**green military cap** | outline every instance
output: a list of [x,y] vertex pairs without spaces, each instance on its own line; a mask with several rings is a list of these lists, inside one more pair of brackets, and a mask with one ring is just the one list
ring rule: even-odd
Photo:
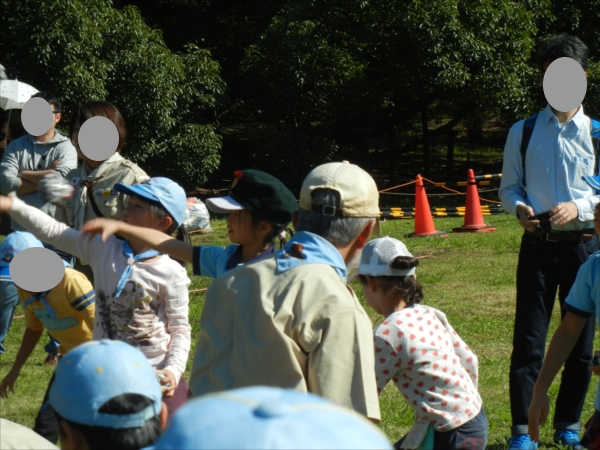
[[298,205],[295,197],[292,193],[280,180],[269,174],[259,170],[249,169],[234,172],[234,179],[228,196],[207,199],[206,204],[213,211],[217,213],[229,213],[236,210],[246,209],[262,219],[273,224],[284,228],[288,226],[291,221],[292,213],[298,210]]

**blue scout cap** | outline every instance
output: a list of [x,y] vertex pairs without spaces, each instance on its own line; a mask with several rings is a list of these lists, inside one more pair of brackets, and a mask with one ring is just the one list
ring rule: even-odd
[[0,281],[12,281],[9,270],[10,264],[13,258],[21,251],[31,248],[42,248],[44,247],[43,243],[32,234],[28,232],[17,231],[10,234],[0,243]]
[[118,183],[113,187],[117,191],[127,195],[136,195],[150,201],[159,203],[171,216],[179,227],[184,222],[187,205],[187,200],[185,192],[182,187],[170,179],[160,177],[156,177],[150,179],[147,183],[131,185],[126,185],[122,183]]
[[209,395],[190,401],[176,412],[168,428],[154,444],[145,450],[160,449],[283,449],[392,449],[391,445],[384,434],[366,419],[351,410],[343,408],[313,394],[306,394],[289,389],[255,386]]
[[[137,349],[122,341],[103,340],[87,342],[69,351],[59,362],[49,394],[49,402],[59,415],[68,420],[79,424],[117,429],[140,427],[145,425],[147,419],[159,416],[162,405],[162,391],[154,370],[144,354]],[[97,411],[106,403],[113,398],[124,394],[139,394],[152,399],[153,403],[141,411],[123,415],[114,415]]]

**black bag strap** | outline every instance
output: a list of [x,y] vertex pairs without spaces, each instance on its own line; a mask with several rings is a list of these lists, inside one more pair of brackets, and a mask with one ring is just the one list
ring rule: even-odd
[[99,209],[97,205],[94,197],[93,192],[91,189],[91,184],[89,181],[85,180],[81,183],[87,188],[88,192],[88,197],[90,201],[90,203],[94,212],[98,218],[104,218],[104,216]]
[[531,116],[525,120],[523,130],[521,142],[520,151],[522,159],[522,163],[523,173],[522,178],[523,186],[526,187],[526,154],[527,150],[533,131],[535,124],[537,119],[538,113],[536,113]]

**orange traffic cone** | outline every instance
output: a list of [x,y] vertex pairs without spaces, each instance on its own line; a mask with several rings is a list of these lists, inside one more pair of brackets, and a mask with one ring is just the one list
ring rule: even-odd
[[469,168],[467,179],[467,195],[463,227],[453,228],[452,232],[488,232],[495,231],[496,227],[489,226],[483,222],[483,217],[481,209],[477,186],[473,170]]
[[414,218],[415,216],[415,229],[414,233],[408,234],[407,237],[435,236],[446,237],[447,233],[436,230],[434,225],[430,207],[425,191],[425,188],[422,181],[421,175],[416,175],[416,186],[415,209]]

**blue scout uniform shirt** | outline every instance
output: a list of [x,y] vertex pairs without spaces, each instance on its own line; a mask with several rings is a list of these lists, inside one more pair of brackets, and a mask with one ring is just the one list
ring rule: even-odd
[[[595,313],[600,325],[600,251],[597,251],[580,267],[575,281],[567,297],[564,305],[564,309],[577,315],[584,317],[589,317]],[[600,380],[599,387],[597,391],[594,403],[595,409],[600,411]]]
[[[240,265],[244,265],[241,263],[242,253],[242,246],[235,243],[224,248],[217,246],[195,246],[193,249],[193,274],[199,276],[203,276],[212,278],[216,278],[220,275]],[[275,252],[274,244],[272,247],[266,250],[256,257],[253,261]]]

